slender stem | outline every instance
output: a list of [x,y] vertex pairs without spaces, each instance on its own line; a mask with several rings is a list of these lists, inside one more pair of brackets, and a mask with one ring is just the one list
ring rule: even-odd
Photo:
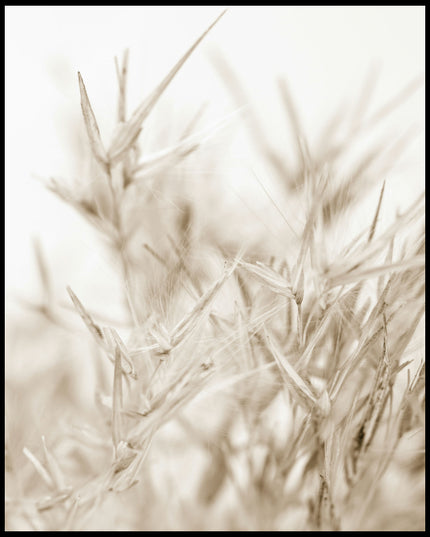
[[303,334],[302,317],[302,313],[301,304],[297,304],[297,323],[298,337],[299,349],[302,349],[303,345]]
[[112,207],[113,211],[112,218],[113,224],[116,232],[116,236],[114,242],[119,254],[121,264],[121,268],[124,280],[124,290],[130,313],[135,326],[141,326],[136,306],[133,302],[130,286],[131,282],[130,267],[127,259],[126,248],[126,240],[121,218],[120,207],[121,199],[119,201],[114,189],[111,170],[111,166],[109,164],[107,168],[108,183],[112,199]]

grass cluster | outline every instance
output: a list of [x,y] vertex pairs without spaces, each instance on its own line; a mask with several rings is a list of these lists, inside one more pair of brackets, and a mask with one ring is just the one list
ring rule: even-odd
[[[216,20],[132,114],[126,113],[127,54],[116,65],[119,88],[116,129],[109,145],[104,145],[82,75],[78,75],[82,111],[90,152],[90,177],[72,186],[52,180],[48,187],[95,227],[119,273],[124,298],[122,319],[114,319],[108,305],[102,311],[90,307],[83,292],[67,287],[68,312],[54,298],[47,264],[38,242],[35,250],[46,298],[38,308],[55,353],[70,355],[84,356],[85,366],[66,372],[54,363],[38,376],[6,382],[6,513],[8,529],[61,530],[111,529],[134,530],[419,530],[424,528],[424,364],[421,334],[424,309],[424,195],[382,229],[377,226],[387,184],[383,181],[406,140],[365,150],[348,173],[339,171],[354,141],[380,123],[415,86],[409,86],[383,108],[368,118],[362,101],[340,138],[337,113],[313,146],[308,141],[285,81],[278,84],[295,142],[295,162],[288,162],[272,145],[253,110],[244,118],[253,142],[282,191],[299,214],[287,220],[281,196],[276,202],[262,184],[271,211],[286,221],[282,241],[265,240],[266,229],[243,243],[243,234],[225,226],[220,214],[217,232],[205,228],[202,211],[213,211],[216,220],[217,200],[182,195],[180,177],[168,173],[198,154],[201,146],[230,120],[224,119],[209,128],[196,133],[197,116],[175,144],[154,154],[142,154],[139,136],[160,97]],[[238,105],[243,105],[243,89],[229,66],[218,58],[217,66]],[[15,420],[33,407],[46,410],[31,416],[43,438],[31,439]],[[376,186],[373,217],[367,222],[353,212]],[[338,234],[353,216],[360,219],[361,232],[342,241]],[[172,202],[168,212],[160,199]],[[74,330],[65,335],[75,318]]]

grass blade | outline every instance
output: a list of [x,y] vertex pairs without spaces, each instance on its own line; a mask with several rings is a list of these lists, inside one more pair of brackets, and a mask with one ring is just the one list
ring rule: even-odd
[[100,133],[95,116],[92,109],[86,90],[81,74],[78,71],[78,76],[81,99],[81,106],[85,124],[92,151],[94,156],[105,170],[107,166],[107,155],[100,137]]
[[121,365],[123,373],[129,376],[135,380],[137,379],[137,373],[136,375],[134,364],[130,356],[130,353],[115,329],[108,327],[104,327],[102,329],[105,342],[104,348],[108,357],[112,363],[115,363],[115,358],[116,348],[119,348],[121,357]]
[[275,347],[267,332],[266,328],[264,327],[265,338],[269,348],[278,366],[285,381],[293,390],[301,404],[308,410],[317,404],[317,397],[312,387],[299,375],[288,361]]
[[105,347],[105,343],[103,333],[99,326],[95,324],[90,315],[79,300],[75,294],[69,286],[67,286],[67,290],[75,307],[85,324],[96,341],[104,347]]
[[46,302],[48,305],[52,303],[53,293],[52,288],[52,284],[45,257],[40,242],[37,238],[34,238],[33,241],[34,250],[36,258],[37,266],[39,273],[42,286],[46,298]]
[[420,255],[395,263],[391,263],[365,269],[358,269],[329,279],[329,283],[330,287],[334,287],[354,283],[383,275],[393,272],[403,272],[415,268],[424,268],[425,262],[425,255]]
[[167,165],[171,166],[173,159],[179,159],[189,155],[196,150],[209,139],[228,124],[231,117],[238,113],[235,111],[215,123],[211,126],[182,140],[174,145],[147,156],[139,162],[133,170],[133,174],[140,174],[136,179],[141,179],[147,175],[152,173],[161,165]]
[[42,441],[45,458],[47,468],[54,484],[56,488],[60,491],[66,488],[66,484],[64,476],[62,471],[58,464],[56,459],[48,449],[46,445],[45,437],[42,435]]
[[126,119],[126,86],[128,70],[128,63],[129,51],[130,50],[126,49],[123,56],[121,71],[119,65],[118,60],[115,56],[115,64],[118,81],[119,88],[118,105],[118,123],[124,123]]
[[376,211],[369,234],[368,241],[369,243],[372,240],[375,232],[378,218],[382,202],[384,192],[385,188],[385,180],[382,186],[380,194]]
[[47,471],[37,458],[33,454],[28,448],[24,447],[23,450],[24,455],[28,458],[33,465],[37,472],[42,478],[45,483],[51,488],[55,488],[55,485],[51,477]]
[[117,457],[117,452],[118,446],[122,438],[122,418],[121,413],[123,401],[122,388],[122,379],[121,356],[121,351],[117,345],[115,352],[115,360],[114,375],[113,390],[112,413],[112,437],[115,453],[115,457]]
[[299,155],[301,170],[299,177],[303,179],[303,171],[311,168],[311,161],[309,149],[307,141],[305,137],[302,125],[298,115],[297,107],[294,103],[291,93],[285,80],[283,79],[279,79],[278,84],[279,91],[290,121],[289,122],[292,128],[294,140],[296,144],[297,154]]
[[295,300],[295,296],[289,283],[275,271],[266,266],[261,263],[253,264],[241,261],[238,265],[245,270],[254,278],[269,288],[274,292],[278,294],[281,294],[290,299]]
[[201,36],[195,42],[181,58],[157,87],[143,102],[134,112],[130,118],[117,132],[111,144],[109,151],[109,159],[111,163],[115,163],[121,159],[124,154],[131,146],[139,134],[144,121],[178,72],[192,53],[204,38],[220,19],[225,14],[224,10]]

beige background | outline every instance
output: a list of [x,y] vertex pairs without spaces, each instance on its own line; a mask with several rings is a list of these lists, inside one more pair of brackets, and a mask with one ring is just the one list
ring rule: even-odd
[[[113,125],[116,94],[116,82],[113,59],[128,47],[130,51],[129,111],[148,93],[186,49],[220,11],[220,7],[8,7],[6,11],[6,274],[7,306],[13,308],[15,296],[38,297],[38,285],[31,243],[32,236],[40,237],[51,264],[59,291],[99,271],[93,292],[101,292],[110,273],[100,248],[79,217],[45,190],[36,177],[72,178],[78,176],[81,164],[73,155],[83,136],[76,72],[81,70],[104,138],[108,140]],[[282,74],[287,77],[309,137],[342,99],[353,101],[357,96],[370,66],[381,69],[372,104],[372,110],[394,95],[413,78],[424,75],[424,7],[232,7],[196,51],[163,97],[176,110],[171,120],[176,128],[182,113],[190,115],[203,101],[210,101],[206,125],[234,108],[209,61],[211,52],[221,49],[249,91],[250,99],[263,114],[264,123],[276,140],[282,130],[275,84],[275,75]],[[398,172],[391,174],[386,200],[394,206],[411,201],[424,186],[424,137],[423,133],[424,93],[423,87],[396,112],[391,128],[395,136],[414,124],[420,133],[405,154]],[[234,150],[252,165],[252,156],[238,143]],[[243,187],[250,178],[234,174],[239,188]]]

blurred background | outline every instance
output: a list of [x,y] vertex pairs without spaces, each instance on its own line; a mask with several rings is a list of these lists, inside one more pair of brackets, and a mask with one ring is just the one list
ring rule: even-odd
[[[103,359],[75,311],[65,317],[68,330],[40,313],[46,291],[42,281],[49,280],[54,299],[71,310],[66,288],[68,284],[89,308],[118,321],[124,312],[118,266],[95,230],[76,212],[45,187],[50,177],[62,184],[84,184],[91,175],[86,152],[88,143],[82,118],[77,72],[81,72],[105,145],[109,143],[116,123],[118,87],[114,59],[129,50],[127,113],[131,113],[156,86],[191,45],[222,11],[220,7],[66,6],[6,6],[5,105],[5,160],[6,414],[8,497],[14,498],[38,497],[44,490],[22,450],[24,446],[41,455],[40,435],[48,435],[68,474],[77,478],[94,470],[85,460],[104,466],[100,458],[72,451],[69,426],[99,420],[94,401],[95,384],[106,393],[111,393],[111,366],[99,367]],[[193,53],[150,114],[142,136],[143,153],[151,153],[177,142],[199,111],[203,111],[193,131],[201,131],[227,116],[232,120],[193,155],[181,162],[172,178],[172,200],[161,189],[157,216],[174,214],[174,202],[188,200],[201,210],[196,217],[209,240],[220,235],[245,243],[251,239],[284,256],[286,226],[268,196],[276,200],[292,226],[304,224],[304,208],[280,188],[269,165],[257,149],[263,139],[290,166],[298,150],[279,88],[279,78],[287,85],[297,117],[310,145],[317,145],[331,118],[348,126],[393,109],[374,130],[366,131],[352,151],[351,162],[365,147],[375,147],[376,153],[388,150],[374,185],[365,192],[364,202],[340,231],[349,239],[372,220],[383,180],[387,180],[379,226],[390,223],[397,210],[405,209],[424,189],[424,7],[251,7],[231,7]],[[141,215],[156,240],[163,235],[164,223],[150,212]],[[108,505],[102,520],[107,530],[118,527]],[[144,523],[155,526],[166,514],[146,507],[153,519]],[[29,528],[19,514],[9,521],[11,529]],[[169,496],[157,474],[160,495]],[[186,465],[178,464],[174,471],[187,472]],[[212,282],[221,269],[214,263]],[[169,451],[164,459],[176,464]],[[157,448],[171,445],[161,439]],[[413,350],[421,352],[423,340]],[[389,520],[380,523],[387,530]],[[408,144],[395,145],[405,138]]]
[[[130,50],[128,97],[128,113],[132,111],[155,86],[190,45],[221,11],[221,7],[9,6],[6,10],[6,283],[8,309],[13,307],[13,297],[34,295],[38,285],[31,237],[39,236],[59,277],[58,284],[62,290],[74,275],[94,270],[94,241],[82,234],[81,219],[45,189],[40,179],[74,179],[83,171],[80,148],[86,142],[80,108],[77,71],[82,73],[105,143],[109,140],[115,121],[117,90],[114,56],[121,57],[125,48]],[[276,86],[276,77],[282,75],[286,78],[304,129],[309,138],[320,133],[321,127],[344,102],[346,107],[359,99],[366,79],[377,77],[369,111],[378,109],[402,90],[409,82],[424,76],[424,7],[232,7],[193,54],[160,101],[160,117],[168,110],[169,119],[167,129],[180,131],[204,103],[208,103],[200,128],[204,128],[237,108],[214,66],[214,58],[221,56],[227,61],[247,92],[244,104],[262,112],[260,120],[274,142],[288,155],[288,140],[285,134],[285,120]],[[414,136],[397,168],[391,172],[384,203],[407,204],[424,188],[424,144],[424,84],[392,113],[388,127],[394,139],[414,128]],[[229,139],[224,153],[231,155],[232,169],[228,180],[245,190],[249,190],[249,168],[254,165],[253,156],[241,140]]]

